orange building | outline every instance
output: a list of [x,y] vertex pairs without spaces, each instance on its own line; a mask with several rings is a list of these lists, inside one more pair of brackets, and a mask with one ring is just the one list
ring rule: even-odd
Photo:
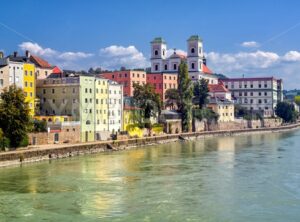
[[125,70],[123,71],[117,71],[102,73],[98,75],[100,77],[112,80],[118,83],[123,85],[123,90],[124,96],[133,96],[133,91],[134,91],[133,87],[133,83],[142,84],[146,84],[146,72],[141,70]]
[[165,99],[165,94],[168,89],[177,89],[178,87],[178,74],[176,73],[148,73],[147,76],[147,83],[151,84],[154,88],[156,93],[160,94],[162,101],[164,102],[166,98]]

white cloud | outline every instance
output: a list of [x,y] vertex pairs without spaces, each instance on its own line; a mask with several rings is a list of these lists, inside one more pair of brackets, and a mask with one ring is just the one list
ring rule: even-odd
[[27,50],[31,52],[33,54],[44,57],[56,59],[60,59],[66,61],[72,60],[71,61],[75,60],[89,57],[93,55],[94,54],[89,53],[79,52],[60,52],[56,50],[49,48],[44,48],[39,45],[40,44],[29,42],[24,42],[19,45],[20,49],[24,51]]
[[208,65],[214,72],[218,73],[222,73],[230,77],[240,77],[245,74],[245,76],[255,77],[262,76],[273,76],[277,78],[281,78],[284,80],[285,88],[299,88],[300,76],[298,75],[298,71],[300,68],[300,52],[296,51],[290,51],[280,55],[274,52],[262,51],[259,50],[255,52],[220,53],[216,52],[210,52],[206,54],[207,61]]
[[63,52],[65,53],[61,53],[58,57],[64,60],[73,60],[71,61],[75,60],[87,58],[93,56],[93,54],[91,53],[75,52]]
[[296,51],[291,51],[287,52],[283,57],[283,60],[290,62],[293,62],[300,61],[300,52]]
[[247,42],[243,42],[241,45],[241,46],[249,48],[256,48],[260,46],[260,44],[258,42],[254,41],[245,41]]
[[[187,52],[183,50],[179,49],[176,49],[176,53],[178,54],[185,55],[186,57],[187,53]],[[166,55],[168,56],[166,57],[172,56],[170,55],[174,54],[174,49],[167,49]]]
[[138,51],[136,47],[134,46],[130,46],[126,47],[122,46],[112,45],[111,46],[104,48],[100,49],[100,65],[106,69],[118,69],[122,66],[126,67],[127,68],[144,68],[150,65],[149,64],[149,63],[145,57],[142,52]]
[[42,48],[39,44],[30,42],[24,42],[19,45],[19,46],[23,51],[28,50],[32,53],[37,55],[42,56],[48,57],[55,56],[58,52],[52,49],[48,48]]

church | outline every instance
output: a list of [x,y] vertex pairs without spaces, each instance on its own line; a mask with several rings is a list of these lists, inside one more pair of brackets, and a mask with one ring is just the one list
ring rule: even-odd
[[172,56],[167,56],[167,43],[163,38],[159,37],[155,38],[151,43],[151,73],[177,73],[178,71],[179,65],[181,61],[185,61],[188,65],[189,75],[191,79],[195,81],[199,80],[203,78],[208,80],[209,84],[218,84],[218,79],[213,73],[206,65],[206,59],[204,55],[203,48],[203,42],[201,38],[197,35],[192,35],[187,41],[187,55],[181,54],[182,53],[177,53],[175,48]]

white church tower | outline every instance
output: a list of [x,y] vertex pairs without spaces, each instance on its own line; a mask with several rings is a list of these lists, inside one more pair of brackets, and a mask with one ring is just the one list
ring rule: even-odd
[[166,55],[167,51],[167,46],[165,40],[160,37],[156,37],[151,43],[151,72],[154,73],[158,73],[162,72],[165,68],[165,61],[167,57]]
[[204,59],[203,52],[203,43],[201,38],[197,35],[192,35],[187,41],[187,60],[189,72],[202,72],[203,70],[203,57]]

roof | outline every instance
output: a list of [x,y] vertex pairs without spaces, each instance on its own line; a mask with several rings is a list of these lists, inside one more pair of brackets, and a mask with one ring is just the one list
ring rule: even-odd
[[141,110],[141,108],[134,106],[127,105],[125,104],[123,109],[126,110]]
[[166,44],[166,41],[161,37],[157,37],[155,38],[150,42],[153,43],[162,43]]
[[219,92],[223,92],[225,93],[230,91],[221,83],[217,84],[210,84],[208,85],[209,91],[210,92],[215,93]]
[[209,104],[233,104],[233,102],[229,100],[224,98],[212,97],[209,99]]
[[0,66],[5,66],[9,63],[7,63],[7,59],[5,58],[1,58],[0,61]]
[[51,69],[52,67],[48,62],[41,58],[37,56],[33,55],[30,56],[30,61],[32,62],[39,67],[43,68],[47,68]]
[[260,81],[267,80],[278,80],[273,77],[254,77],[252,78],[235,78],[219,79],[224,82],[240,81],[257,81],[262,80]]
[[25,56],[18,56],[10,55],[6,57],[10,60],[9,61],[15,62],[19,62],[23,63],[24,62],[30,62],[29,58],[28,58]]
[[52,71],[53,74],[62,74],[63,73],[61,69],[58,68],[60,67],[55,66]]
[[201,36],[200,38],[198,35],[194,35],[190,36],[190,38],[186,41],[197,41],[197,40],[201,42],[202,42]]
[[185,59],[188,57],[185,55],[180,53],[176,53],[176,51],[174,51],[174,53],[168,58],[176,58]]
[[203,69],[202,69],[205,74],[213,74],[213,73],[204,63],[203,65]]

